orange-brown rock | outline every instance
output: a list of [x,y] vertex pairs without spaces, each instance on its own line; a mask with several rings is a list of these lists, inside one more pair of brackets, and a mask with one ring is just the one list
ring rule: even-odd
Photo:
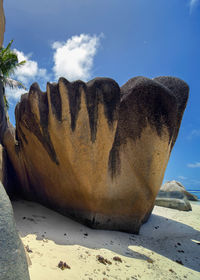
[[176,139],[188,96],[188,86],[182,81],[176,78],[168,77],[161,77],[153,80],[142,77],[137,77],[130,80],[120,89],[118,85],[114,80],[105,78],[97,78],[87,83],[80,81],[71,83],[61,77],[58,83],[53,84],[47,83],[47,92],[42,92],[36,83],[31,86],[29,93],[23,95],[20,102],[16,107],[16,140],[10,127],[4,132],[3,142],[21,184],[21,189],[26,197],[40,202],[62,213],[73,217],[94,228],[102,228],[137,233],[142,223],[146,221],[152,210],[156,196],[161,185],[171,150]]

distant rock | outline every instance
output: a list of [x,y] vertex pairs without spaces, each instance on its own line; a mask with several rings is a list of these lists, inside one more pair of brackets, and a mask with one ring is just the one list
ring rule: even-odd
[[188,211],[192,210],[192,208],[189,202],[189,200],[195,201],[199,199],[194,195],[185,190],[184,186],[179,182],[178,182],[174,180],[173,181],[165,182],[167,183],[163,184],[157,196],[155,203],[155,205],[160,206],[176,209],[184,211]]
[[16,120],[16,131],[9,125],[2,113],[0,137],[21,184],[21,190],[25,197],[35,200],[64,214],[72,217],[94,228],[117,230],[138,233],[140,227],[148,218],[153,208],[155,199],[160,187],[171,151],[177,137],[182,117],[187,101],[189,88],[185,82],[173,77],[160,77],[153,80],[143,77],[137,77],[130,80],[120,88],[114,80],[107,78],[97,78],[87,83],[80,81],[70,82],[63,78],[59,79],[58,83],[48,83],[46,92],[42,92],[36,83],[32,85],[28,93],[23,95],[15,110]]
[[8,197],[4,189],[2,184],[0,182],[0,280],[30,280],[29,276],[27,263],[24,248],[17,232],[14,220],[12,207]]
[[183,194],[189,200],[194,201],[198,201],[198,197],[188,192],[185,188],[181,183],[174,180],[170,181],[169,181],[162,185],[159,194],[158,192],[158,197],[165,197],[163,196],[174,198],[180,198],[180,194]]

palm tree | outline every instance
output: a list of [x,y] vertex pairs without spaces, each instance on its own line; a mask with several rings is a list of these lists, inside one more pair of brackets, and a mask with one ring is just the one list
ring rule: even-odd
[[5,95],[5,87],[8,86],[11,88],[22,88],[26,89],[24,85],[20,82],[9,77],[12,75],[13,75],[16,69],[17,68],[25,64],[27,62],[25,61],[18,62],[18,58],[16,53],[11,50],[11,46],[13,42],[13,40],[11,40],[7,46],[6,48],[1,47],[0,50],[0,80],[2,81],[4,88],[4,94],[3,92],[4,101],[6,109],[10,108],[9,107],[8,102]]

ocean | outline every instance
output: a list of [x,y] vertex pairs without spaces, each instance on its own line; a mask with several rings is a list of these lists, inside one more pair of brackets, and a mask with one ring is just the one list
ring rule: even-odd
[[197,196],[200,201],[200,190],[194,190],[186,189],[187,191]]

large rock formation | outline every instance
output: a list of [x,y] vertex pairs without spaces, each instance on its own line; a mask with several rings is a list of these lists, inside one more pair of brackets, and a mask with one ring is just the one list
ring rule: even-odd
[[40,202],[65,214],[73,217],[95,228],[113,229],[137,233],[141,224],[147,220],[153,208],[155,199],[161,185],[170,153],[176,139],[188,96],[188,87],[186,83],[176,78],[168,77],[160,77],[153,80],[142,77],[137,77],[130,80],[120,89],[117,83],[111,79],[103,78],[97,78],[87,83],[80,81],[71,83],[61,77],[58,83],[51,84],[47,83],[47,92],[42,92],[36,83],[31,86],[29,93],[23,95],[20,102],[16,107],[16,139],[14,131],[8,123],[1,127],[0,134],[5,147],[21,184],[21,190],[26,197]]
[[24,248],[20,239],[18,235],[13,216],[13,212],[11,204],[7,195],[0,181],[0,280],[30,280],[29,276],[27,263]]
[[[12,165],[7,170],[14,169],[21,186],[21,192],[28,198],[36,200],[65,214],[73,217],[95,228],[114,229],[138,233],[141,223],[147,220],[152,210],[154,202],[162,181],[171,150],[175,142],[188,96],[188,86],[182,81],[176,78],[168,77],[160,77],[153,80],[142,77],[137,77],[130,80],[120,89],[117,83],[110,79],[95,79],[86,84],[80,81],[70,83],[62,77],[57,84],[47,84],[47,92],[42,92],[37,84],[32,85],[29,92],[21,97],[21,101],[16,108],[16,131],[8,121],[6,116],[3,99],[3,86],[0,81],[0,142],[4,147]],[[3,41],[5,21],[3,11],[3,1],[0,0],[0,47]]]

